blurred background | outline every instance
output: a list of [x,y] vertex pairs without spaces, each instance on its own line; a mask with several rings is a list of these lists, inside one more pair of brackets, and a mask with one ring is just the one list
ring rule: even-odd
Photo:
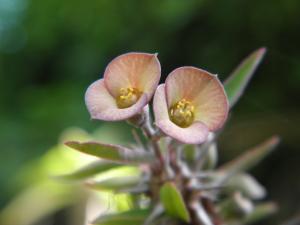
[[[120,1],[110,0],[72,1],[50,0],[0,0],[0,141],[1,145],[0,158],[0,209],[4,209],[24,188],[33,183],[24,174],[31,166],[30,179],[36,178],[41,172],[41,165],[36,166],[49,150],[59,142],[62,133],[71,127],[78,127],[92,134],[104,127],[108,130],[97,133],[99,137],[108,139],[115,135],[117,143],[130,141],[131,137],[123,123],[110,124],[90,121],[84,102],[84,93],[89,84],[102,76],[105,67],[111,59],[123,53],[132,51],[157,52],[162,66],[163,81],[167,74],[177,67],[184,65],[193,65],[218,74],[221,80],[225,79],[243,58],[256,49],[263,46],[267,47],[268,52],[241,101],[235,107],[231,113],[231,117],[221,138],[219,146],[222,162],[227,160],[274,134],[280,135],[281,142],[277,150],[251,172],[265,185],[269,192],[267,199],[276,201],[280,207],[278,214],[258,224],[278,224],[300,213],[300,152],[298,148],[300,141],[299,131],[300,119],[299,97],[300,93],[300,22],[299,18],[300,0],[262,0],[258,1],[232,0],[222,1],[200,0],[134,0]],[[50,219],[35,224],[71,224],[65,219],[68,212],[60,207]],[[39,201],[27,202],[30,208]],[[67,191],[64,197],[71,193]]]

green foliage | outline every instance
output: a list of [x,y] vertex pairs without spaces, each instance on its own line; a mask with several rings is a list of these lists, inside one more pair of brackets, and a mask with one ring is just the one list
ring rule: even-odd
[[163,185],[160,190],[160,199],[164,207],[167,214],[175,218],[177,218],[181,219],[186,222],[190,222],[190,216],[182,196],[180,192],[174,184],[170,182],[168,182]]
[[130,189],[138,187],[140,183],[140,178],[139,174],[135,176],[123,176],[111,178],[109,178],[99,181],[90,181],[86,183],[87,186],[93,189],[105,191],[105,190],[110,191],[118,192],[122,191],[125,192],[129,190]]
[[1,210],[0,215],[0,224],[7,225],[31,225],[45,218],[49,215],[65,208],[71,206],[75,204],[80,204],[80,200],[84,198],[84,194],[81,190],[76,187],[66,186],[58,183],[51,180],[43,180],[39,182],[34,184],[33,184],[21,192],[12,199],[10,203],[5,208]]
[[91,163],[71,173],[58,176],[55,177],[55,178],[63,180],[68,180],[70,181],[75,180],[79,180],[86,179],[90,177],[94,176],[102,172],[104,172],[121,167],[122,166],[124,165],[120,164],[112,163],[110,162],[97,160],[97,161]]
[[266,190],[255,178],[248,174],[242,173],[238,173],[240,174],[236,174],[229,179],[226,185],[225,189],[233,193],[237,191],[238,191],[244,196],[250,199],[258,200],[263,199],[266,195]]
[[224,85],[228,98],[230,106],[232,107],[238,100],[242,95],[247,85],[255,71],[257,67],[263,58],[265,54],[266,50],[265,48],[261,48],[253,53],[244,60],[234,71],[225,82]]
[[[167,64],[166,73],[180,63],[189,64],[207,68],[225,75],[239,58],[257,45],[265,45],[269,48],[268,62],[264,67],[258,82],[249,93],[248,98],[238,109],[245,113],[245,118],[235,118],[233,125],[250,123],[257,118],[265,123],[255,123],[255,134],[249,135],[249,139],[240,141],[246,146],[268,135],[275,130],[283,134],[288,150],[281,153],[280,159],[276,158],[281,166],[275,169],[285,177],[284,183],[290,183],[288,190],[279,192],[272,176],[263,176],[265,181],[282,202],[286,202],[291,211],[296,208],[293,200],[295,193],[288,195],[290,188],[298,188],[296,173],[290,173],[291,169],[298,171],[298,133],[296,129],[299,111],[298,106],[294,102],[295,96],[299,96],[299,64],[298,17],[299,1],[261,1],[251,2],[235,0],[230,2],[193,0],[185,1],[161,0],[131,1],[92,1],[88,3],[78,0],[74,0],[70,8],[70,1],[48,0],[8,0],[0,2],[0,86],[1,90],[0,101],[0,129],[2,146],[0,167],[1,205],[3,206],[25,186],[13,184],[12,178],[18,177],[17,173],[22,173],[25,164],[35,161],[53,145],[59,133],[67,127],[74,124],[90,131],[103,124],[90,122],[82,100],[87,85],[92,80],[101,76],[104,66],[114,55],[127,51],[157,51],[161,60]],[[105,125],[107,132],[102,132],[97,138],[111,141],[111,137],[119,136],[117,143],[127,143],[130,138],[129,132],[124,132],[124,125],[116,124]],[[235,150],[239,149],[239,144],[231,145],[231,138],[222,142],[221,146],[225,159]],[[40,167],[36,167],[31,176],[27,175],[27,184],[40,177]],[[261,113],[253,115],[250,110],[257,107]],[[271,127],[267,125],[271,115],[275,115]],[[237,132],[229,133],[236,138]],[[240,127],[235,125],[240,133]]]
[[[210,225],[218,221],[222,221],[227,224],[249,224],[274,212],[276,208],[272,205],[255,204],[255,200],[261,200],[266,194],[265,188],[246,172],[254,166],[270,153],[279,142],[279,138],[275,136],[261,144],[247,151],[240,156],[223,165],[218,166],[217,134],[210,134],[206,141],[199,145],[185,145],[166,138],[153,126],[149,110],[145,110],[140,118],[142,122],[135,125],[142,130],[145,135],[144,143],[135,135],[137,144],[127,147],[116,144],[107,144],[86,140],[91,138],[87,133],[79,132],[78,141],[67,141],[65,145],[82,153],[87,157],[100,158],[96,161],[87,160],[87,164],[74,172],[65,173],[54,177],[62,181],[83,181],[87,187],[95,191],[104,191],[110,196],[114,196],[114,206],[109,214],[103,214],[92,223],[96,225],[135,224],[150,225],[165,222],[180,220],[185,223]],[[28,190],[20,194],[0,215],[7,224],[28,225],[61,208],[76,202],[76,197],[80,196],[88,197],[90,193],[84,196],[81,188],[72,189],[69,185],[65,187],[59,184],[55,187],[45,179],[45,172],[56,168],[53,163],[57,160],[58,155],[54,154],[40,165],[49,165],[41,171],[41,178],[30,184]],[[226,83],[226,89],[228,93],[230,105],[233,106],[243,92],[256,67],[262,58],[264,50],[260,49],[248,57],[236,70]],[[43,207],[25,212],[30,215],[27,220],[15,220],[13,215],[32,198],[41,198],[49,203]],[[120,193],[127,193],[122,197],[131,203],[124,206],[120,199]],[[70,192],[67,199],[60,196]],[[51,186],[49,191],[43,184]],[[100,136],[106,140],[103,132]],[[59,144],[59,150],[64,149]],[[48,192],[42,197],[44,191]]]
[[[13,180],[15,185],[23,187],[18,193],[0,212],[0,225],[32,225],[59,211],[67,207],[72,207],[75,205],[81,206],[88,198],[89,194],[79,186],[69,182],[61,182],[64,181],[74,181],[86,179],[97,175],[104,179],[108,177],[132,174],[136,174],[132,168],[126,167],[123,164],[100,160],[95,161],[92,157],[74,151],[70,151],[62,142],[69,139],[73,139],[85,141],[93,137],[80,129],[76,128],[70,128],[62,133],[60,142],[47,151],[39,160],[35,160],[23,167],[20,174]],[[110,204],[113,209],[128,209],[128,206],[121,201],[126,200],[125,196],[120,195],[116,196],[111,195],[112,200]],[[77,215],[70,214],[71,220],[76,220],[83,215]],[[105,198],[100,194],[102,201],[108,204]],[[107,192],[105,196],[111,196]],[[27,207],[30,203],[31,207]],[[114,138],[118,138],[116,135]]]
[[126,225],[139,225],[143,224],[149,213],[149,210],[145,210],[139,209],[141,210],[132,210],[116,214],[110,214],[101,216],[98,218],[93,222],[91,223],[94,225],[115,225],[119,224]]
[[81,143],[74,141],[70,141],[65,143],[68,146],[72,148],[81,152],[95,156],[103,159],[110,160],[115,162],[130,163],[137,163],[142,162],[149,161],[153,160],[151,154],[142,153],[137,151],[135,152],[132,150],[119,145],[104,144],[95,142],[89,142]]
[[[35,160],[24,166],[22,170],[14,180],[14,184],[17,186],[22,186],[22,188],[19,192],[0,212],[0,225],[30,225],[34,224],[48,216],[66,207],[69,207],[75,204],[80,204],[80,201],[85,198],[84,192],[77,186],[63,184],[51,178],[51,176],[56,175],[65,171],[71,171],[85,163],[91,160],[77,153],[68,151],[64,145],[59,143],[48,150],[46,154],[42,156],[39,160]],[[67,138],[75,138],[81,140],[85,140],[90,136],[81,129],[73,128],[65,131],[62,136],[62,139]]]
[[248,224],[252,224],[271,215],[277,211],[278,210],[278,206],[275,203],[271,202],[266,202],[268,203],[263,203],[258,205],[252,213],[246,217],[242,223],[248,225]]
[[219,171],[225,171],[230,174],[238,172],[245,171],[250,169],[257,164],[266,156],[277,146],[279,142],[279,138],[276,136],[274,136],[264,142],[258,146],[246,151],[246,152],[237,158],[225,164],[219,168]]

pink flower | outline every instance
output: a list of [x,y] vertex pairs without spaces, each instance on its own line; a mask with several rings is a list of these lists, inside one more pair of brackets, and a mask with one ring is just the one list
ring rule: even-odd
[[202,143],[206,140],[209,133],[217,130],[222,127],[227,118],[228,112],[228,101],[223,87],[216,75],[211,74],[203,70],[193,67],[181,67],[170,73],[166,80],[165,84],[162,84],[158,87],[154,97],[154,106],[155,122],[158,127],[166,134],[183,143],[196,144]]
[[85,99],[86,104],[92,118],[92,119],[96,119],[108,121],[118,121],[127,119],[142,111],[143,107],[150,101],[160,80],[161,68],[156,54],[138,53],[128,53],[117,57],[109,63],[104,73],[104,78],[96,81],[90,85],[86,92]]

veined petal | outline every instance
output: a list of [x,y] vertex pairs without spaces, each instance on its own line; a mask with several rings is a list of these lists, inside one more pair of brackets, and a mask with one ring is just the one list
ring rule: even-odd
[[114,97],[110,95],[104,84],[104,79],[100,79],[91,84],[87,90],[85,96],[85,100],[87,107],[92,119],[95,119],[109,121],[115,121],[124,120],[129,118],[142,111],[143,107],[147,104],[148,100],[146,94],[143,94],[135,104],[128,108],[123,109],[117,108],[116,101]]
[[170,119],[169,116],[167,103],[165,89],[165,85],[161,83],[158,87],[155,94],[153,103],[155,119],[155,124],[166,134],[183,143],[195,144],[199,144],[204,142],[207,138],[208,134],[208,129],[204,123],[200,122],[195,122],[190,126],[186,128],[182,128],[173,123]]
[[137,53],[127,53],[119,56],[110,62],[105,71],[104,76],[105,84],[108,90],[112,96],[117,97],[119,94],[121,88],[130,88],[128,87],[136,88],[140,91],[147,94],[149,100],[150,100],[158,84],[160,79],[161,71],[160,63],[157,57],[157,54]]
[[[167,100],[168,106],[170,107],[179,101],[184,98],[189,101],[191,101],[198,95],[199,91],[203,89],[207,83],[201,80],[206,78],[208,73],[206,71],[198,69],[194,67],[181,67],[172,71],[168,76],[165,82],[166,86],[166,90]],[[210,76],[207,77],[210,78]]]
[[228,101],[223,87],[216,75],[214,75],[206,71],[193,67],[182,67],[175,70],[170,74],[166,80],[166,86],[167,100],[169,107],[170,107],[183,98],[193,103],[195,107],[195,120],[204,123],[210,131],[218,130],[217,129],[223,126],[228,114]]
[[229,105],[226,93],[223,86],[216,76],[215,76],[199,94],[194,100],[196,109],[195,112],[195,120],[200,121],[207,125],[210,131],[215,131],[223,126],[227,118],[229,109]]

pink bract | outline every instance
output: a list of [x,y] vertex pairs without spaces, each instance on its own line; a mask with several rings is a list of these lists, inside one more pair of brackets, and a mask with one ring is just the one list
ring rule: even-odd
[[161,70],[160,63],[157,57],[157,54],[139,53],[128,53],[119,56],[110,62],[105,71],[104,76],[105,85],[112,96],[116,97],[120,88],[129,87],[133,87],[143,91],[148,96],[149,100],[151,99],[159,82],[160,78]]
[[[227,118],[228,112],[228,101],[223,86],[216,76],[206,71],[193,67],[180,67],[169,74],[164,85],[160,85],[155,94],[154,99],[154,110],[156,125],[165,133],[183,143],[197,144],[202,143],[206,140],[209,132],[215,131],[223,126]],[[189,127],[181,127],[172,122],[170,118],[170,108],[183,99],[189,101],[194,107],[194,121]]]
[[[160,65],[156,54],[140,53],[128,53],[119,56],[110,62],[105,71],[104,78],[96,81],[90,85],[85,94],[85,100],[87,107],[92,119],[95,119],[109,121],[118,121],[127,119],[142,111],[143,107],[148,104],[152,97],[159,82],[161,70]],[[139,91],[140,95],[137,101],[129,107],[123,108],[119,108],[117,104],[117,98],[122,88],[133,88]]]

